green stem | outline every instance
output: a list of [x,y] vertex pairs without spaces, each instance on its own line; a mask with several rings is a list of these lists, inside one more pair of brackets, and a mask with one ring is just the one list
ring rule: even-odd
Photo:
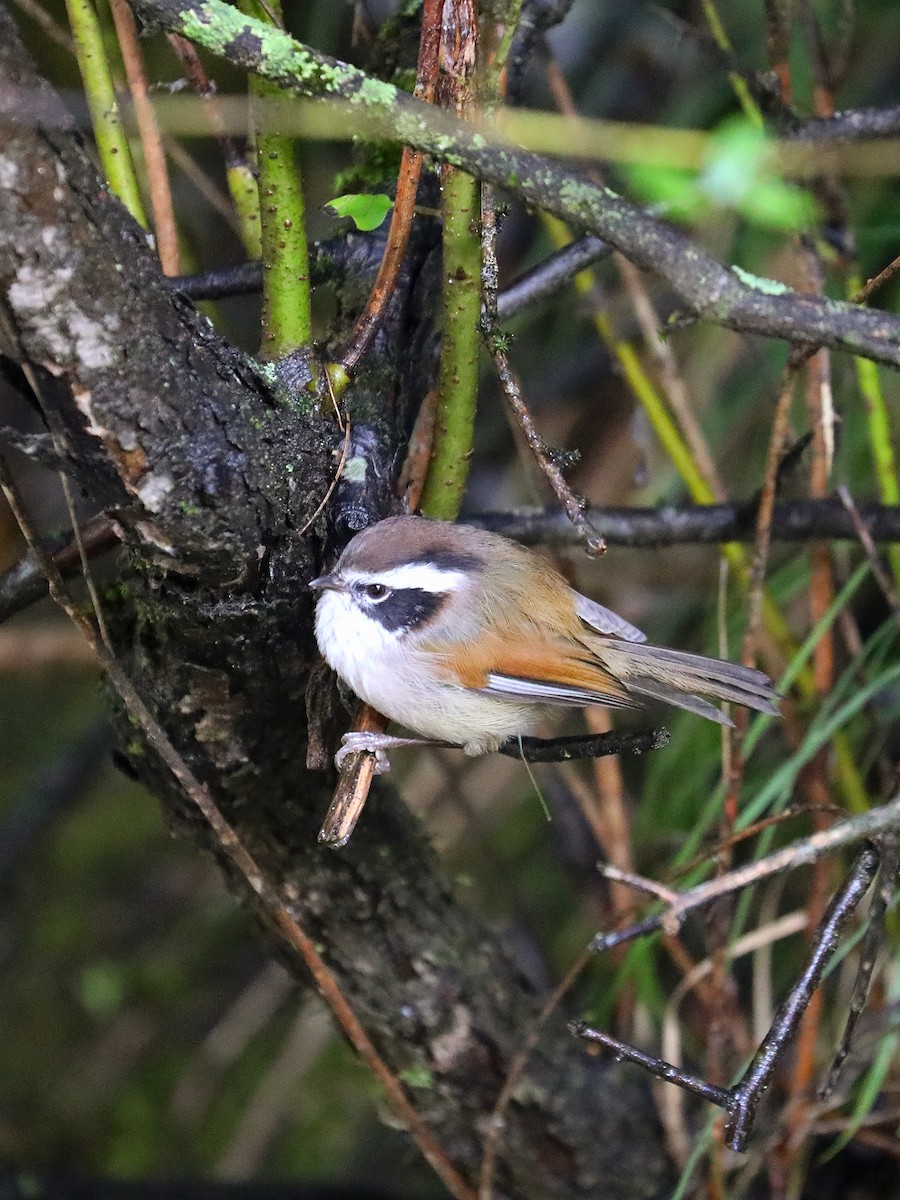
[[[258,176],[260,248],[263,265],[263,289],[261,358],[276,360],[311,342],[312,333],[311,296],[304,202],[300,168],[295,142],[292,138],[266,131],[267,122],[259,120],[260,112],[277,108],[278,102],[284,99],[283,91],[276,85],[255,75],[250,78],[249,88],[254,114]],[[272,18],[281,23],[280,0],[269,0],[267,11],[255,0],[241,0],[241,8],[249,16],[272,23]]]
[[[701,504],[715,503],[716,497],[691,454],[690,449],[668,411],[664,401],[648,376],[632,346],[616,334],[608,317],[598,306],[592,304],[592,319],[599,335],[617,360],[636,398],[641,404],[656,435],[667,452],[695,502]],[[835,737],[834,746],[838,776],[852,811],[859,811],[867,805],[866,794],[845,734],[841,730]],[[768,592],[762,592],[762,624],[779,645],[787,659],[791,659],[796,649],[792,635],[784,616]],[[725,543],[721,548],[740,587],[746,590],[750,579],[750,565],[745,547],[737,543]],[[545,215],[545,224],[555,245],[559,247],[570,239],[563,223]],[[806,667],[796,679],[798,689],[807,700],[816,695],[812,672]],[[575,285],[580,295],[589,296],[594,290],[594,274],[586,270],[576,277]]]
[[253,172],[247,162],[236,162],[226,166],[226,181],[238,220],[242,242],[249,259],[259,259],[262,255],[260,224],[259,188]]
[[[747,120],[757,129],[763,130],[765,124],[760,108],[750,92],[745,79],[734,69],[728,71],[728,77],[736,97]],[[733,48],[729,37],[716,8],[713,0],[700,0],[713,39],[723,54],[733,59]]]
[[[879,496],[885,505],[900,505],[900,480],[898,476],[898,464],[892,441],[889,418],[877,366],[872,360],[856,356],[855,361],[858,382],[866,408],[869,438]],[[900,589],[900,546],[893,544],[888,547],[887,555],[896,584]],[[848,288],[851,295],[860,289],[862,281],[858,275],[848,280]]]
[[77,60],[85,89],[100,161],[109,187],[140,225],[147,230],[149,226],[140,195],[133,159],[123,127],[97,15],[91,0],[66,0],[67,11],[75,43]]
[[779,283],[723,266],[696,242],[628,202],[607,187],[601,187],[565,166],[508,143],[496,142],[484,132],[346,64],[330,59],[296,42],[280,30],[246,16],[222,0],[130,0],[140,15],[191,39],[230,62],[275,81],[293,93],[327,100],[329,108],[343,103],[347,121],[360,136],[387,136],[515,193],[526,201],[608,241],[642,268],[656,272],[699,317],[746,331],[845,349],[900,367],[900,321],[892,314],[871,312],[859,306],[825,298],[813,304]]
[[480,185],[472,176],[453,168],[446,168],[442,176],[443,199],[443,291],[442,342],[439,381],[439,397],[436,415],[433,448],[420,506],[424,515],[452,521],[459,512],[468,474],[471,457],[478,384],[481,296]]

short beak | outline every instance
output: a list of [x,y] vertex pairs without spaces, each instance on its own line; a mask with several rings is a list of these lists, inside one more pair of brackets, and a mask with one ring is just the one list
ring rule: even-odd
[[341,578],[332,574],[326,574],[324,576],[311,580],[308,586],[312,590],[326,590],[341,591],[345,589]]

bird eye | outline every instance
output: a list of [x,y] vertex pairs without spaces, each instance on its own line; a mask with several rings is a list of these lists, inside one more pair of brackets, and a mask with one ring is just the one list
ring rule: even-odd
[[377,601],[384,599],[387,595],[389,590],[384,584],[378,583],[372,583],[365,586],[364,590],[365,594],[370,600]]

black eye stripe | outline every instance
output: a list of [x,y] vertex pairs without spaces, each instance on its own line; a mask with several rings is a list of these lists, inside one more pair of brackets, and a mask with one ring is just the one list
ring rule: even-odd
[[446,599],[446,594],[438,593],[416,588],[396,589],[376,603],[370,603],[365,606],[368,614],[390,632],[397,632],[412,629],[428,621],[439,609]]

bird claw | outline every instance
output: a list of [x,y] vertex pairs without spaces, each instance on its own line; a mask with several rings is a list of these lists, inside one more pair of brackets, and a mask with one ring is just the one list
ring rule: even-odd
[[387,752],[378,743],[379,734],[355,731],[347,733],[342,736],[342,745],[335,755],[334,762],[336,769],[340,771],[348,757],[361,752],[371,753],[375,757],[376,763],[374,773],[379,776],[390,771],[391,767]]

